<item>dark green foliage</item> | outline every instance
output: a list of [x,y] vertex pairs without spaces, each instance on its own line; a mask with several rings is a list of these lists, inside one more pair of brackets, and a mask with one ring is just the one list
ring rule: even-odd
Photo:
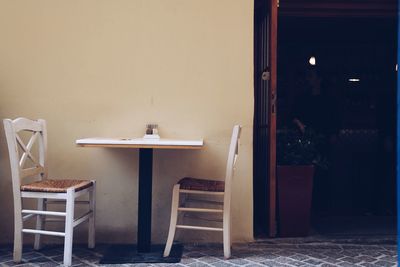
[[315,132],[314,130],[308,129],[303,133],[298,130],[292,129],[283,129],[277,131],[277,165],[315,165],[325,169],[327,165],[326,158],[321,155],[321,149],[324,143],[324,136]]

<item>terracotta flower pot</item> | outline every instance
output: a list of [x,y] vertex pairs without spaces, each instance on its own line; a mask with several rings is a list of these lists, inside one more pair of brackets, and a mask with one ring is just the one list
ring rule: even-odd
[[304,165],[300,166],[277,166],[277,177],[278,199],[278,213],[279,227],[278,232],[281,237],[290,237],[307,236],[309,232],[310,226],[311,207],[314,167],[313,165]]

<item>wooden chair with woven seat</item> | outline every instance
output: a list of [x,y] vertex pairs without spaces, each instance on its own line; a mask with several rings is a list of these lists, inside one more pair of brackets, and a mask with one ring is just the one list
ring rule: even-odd
[[[230,258],[231,254],[231,190],[234,168],[238,153],[238,143],[240,135],[241,127],[240,125],[234,125],[228,156],[226,168],[225,180],[209,180],[196,178],[186,177],[182,179],[175,185],[173,189],[171,213],[169,232],[164,252],[164,257],[168,257],[171,251],[176,229],[198,230],[213,231],[218,231],[223,232],[223,236],[224,258]],[[222,214],[222,227],[207,227],[195,225],[181,224],[177,224],[178,218],[178,213],[184,213],[182,212],[195,213],[203,213]],[[187,207],[185,205],[185,201],[180,201],[180,194],[203,196],[216,196],[223,197],[223,201],[216,204],[222,205],[222,208],[215,208],[215,206],[211,208]],[[214,204],[216,202],[199,199],[197,201]],[[197,199],[191,199],[192,201]]]
[[[8,147],[11,169],[14,204],[14,251],[13,257],[15,262],[20,262],[22,255],[23,233],[35,234],[34,247],[37,250],[41,248],[41,235],[47,235],[64,237],[64,255],[63,262],[65,266],[71,266],[72,256],[73,228],[85,221],[89,221],[89,231],[88,244],[89,248],[94,248],[95,244],[95,190],[96,184],[94,180],[58,180],[47,179],[48,174],[47,165],[47,135],[46,124],[44,120],[32,120],[24,118],[18,118],[14,120],[8,119],[3,120]],[[44,230],[46,221],[60,221],[54,217],[61,217],[61,222],[65,220],[65,228],[63,232],[55,231],[48,231]],[[75,219],[74,214],[74,210],[75,204],[84,204],[88,205],[88,211],[80,217]],[[37,210],[23,209],[23,198],[37,199]],[[66,205],[65,212],[51,211],[47,210],[47,205],[52,204],[65,204]],[[23,228],[24,221],[36,217],[36,229]],[[89,198],[89,201],[78,201],[75,199],[86,194]],[[28,182],[26,181],[33,178],[34,182]],[[29,139],[27,143],[23,141]],[[47,219],[46,216],[53,217]]]

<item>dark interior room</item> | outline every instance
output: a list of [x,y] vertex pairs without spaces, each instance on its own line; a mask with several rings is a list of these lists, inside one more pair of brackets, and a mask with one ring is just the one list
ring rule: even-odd
[[[312,204],[312,229],[317,234],[331,234],[394,235],[396,230],[395,122],[396,118],[397,36],[396,1],[385,0],[355,1],[339,1],[287,0],[280,3],[278,20],[278,66],[277,87],[278,97],[277,128],[301,130],[295,122],[296,116],[307,116],[302,113],[313,114],[304,126],[322,133],[325,143],[323,149],[326,160],[323,167],[318,167],[314,178]],[[311,92],[316,82],[322,100],[316,105],[306,101],[302,98]]]

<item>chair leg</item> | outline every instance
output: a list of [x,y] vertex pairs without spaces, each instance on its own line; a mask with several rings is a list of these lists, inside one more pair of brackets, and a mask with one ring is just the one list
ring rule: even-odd
[[15,216],[14,237],[14,243],[13,258],[14,262],[18,263],[21,262],[22,258],[22,246],[23,242],[22,229],[23,222],[22,219],[22,215],[20,211],[18,215],[16,211]]
[[64,250],[64,258],[63,260],[64,266],[71,266],[72,260],[72,252],[73,236],[73,232],[74,210],[74,206],[75,202],[74,189],[68,189],[67,191],[66,208],[65,231]]
[[95,246],[95,222],[96,198],[96,183],[97,182],[93,181],[93,187],[91,191],[89,193],[89,208],[91,212],[91,214],[89,218],[89,224],[88,229],[89,227],[88,240],[88,248],[94,248]]
[[224,239],[223,243],[224,253],[224,257],[225,259],[229,259],[231,256],[231,246],[230,233],[226,233],[228,232],[224,230],[223,233],[224,237],[222,238]]
[[[45,225],[45,216],[43,215],[38,215],[36,221],[36,228],[37,230],[41,230],[44,229]],[[34,247],[35,250],[37,250],[41,249],[42,246],[41,241],[41,235],[39,234],[35,234]],[[41,198],[42,199],[38,199],[38,210],[46,210],[46,206],[45,199]]]
[[224,206],[223,225],[223,241],[224,257],[225,259],[229,259],[231,256],[231,224],[230,215],[229,211],[226,211]]
[[168,236],[165,248],[163,255],[164,257],[168,257],[171,251],[172,245],[174,239],[176,228],[178,214],[179,198],[179,193],[180,185],[176,184],[173,189],[171,212],[170,224]]

